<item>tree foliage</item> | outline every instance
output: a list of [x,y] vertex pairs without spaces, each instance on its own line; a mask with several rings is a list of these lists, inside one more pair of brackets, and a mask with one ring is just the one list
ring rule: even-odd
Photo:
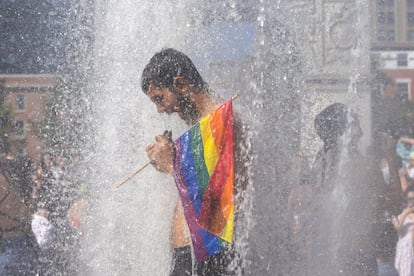
[[0,92],[0,153],[7,153],[10,149],[10,147],[9,134],[12,128],[12,115],[11,108],[10,106],[5,104],[4,101],[5,97],[5,93],[2,89]]
[[12,128],[12,121],[11,108],[8,106],[0,106],[0,153],[4,153],[9,151],[10,147],[9,134]]

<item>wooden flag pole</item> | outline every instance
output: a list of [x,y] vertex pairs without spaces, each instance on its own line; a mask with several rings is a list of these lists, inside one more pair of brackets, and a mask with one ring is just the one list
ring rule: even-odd
[[127,182],[140,172],[144,169],[149,165],[152,163],[150,162],[147,163],[142,166],[137,170],[126,178],[121,182],[115,186],[117,187],[115,188],[118,188],[123,185],[123,184]]
[[[131,179],[136,175],[146,168],[147,166],[151,164],[151,162],[148,162],[142,166],[130,175],[118,184],[117,183],[116,188],[118,188],[127,182]],[[234,94],[236,95],[232,96],[232,100],[234,100],[240,95],[238,94]]]

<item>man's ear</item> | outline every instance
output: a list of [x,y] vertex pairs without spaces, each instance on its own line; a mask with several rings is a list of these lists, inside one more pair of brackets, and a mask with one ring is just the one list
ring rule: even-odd
[[173,84],[176,91],[182,94],[185,94],[189,92],[189,83],[185,78],[181,76],[176,76],[178,77],[174,77],[173,81],[175,82]]
[[152,83],[149,83],[147,90],[147,92],[151,90],[156,88],[157,87],[153,84],[155,83],[150,82]]

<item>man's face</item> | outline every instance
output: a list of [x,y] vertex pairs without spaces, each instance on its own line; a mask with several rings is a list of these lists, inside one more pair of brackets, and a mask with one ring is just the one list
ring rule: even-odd
[[183,119],[186,123],[190,125],[194,123],[198,118],[198,113],[194,105],[189,98],[176,91],[172,91],[168,88],[160,88],[150,85],[147,94],[151,101],[155,103],[157,107],[157,111],[160,113],[164,113],[171,114],[177,112],[181,119]]
[[157,107],[157,111],[160,113],[164,113],[171,114],[175,112],[178,112],[177,107],[177,98],[175,94],[171,92],[168,88],[160,88],[153,86],[155,85],[150,85],[148,89],[148,93],[147,94],[151,101],[155,103]]

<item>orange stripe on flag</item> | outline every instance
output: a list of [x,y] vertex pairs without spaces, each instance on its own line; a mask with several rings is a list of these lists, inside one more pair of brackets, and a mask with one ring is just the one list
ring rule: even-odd
[[218,108],[211,114],[210,125],[211,131],[216,147],[218,154],[220,155],[222,149],[222,145],[224,134],[225,133],[224,128],[225,128],[222,116],[222,108]]

